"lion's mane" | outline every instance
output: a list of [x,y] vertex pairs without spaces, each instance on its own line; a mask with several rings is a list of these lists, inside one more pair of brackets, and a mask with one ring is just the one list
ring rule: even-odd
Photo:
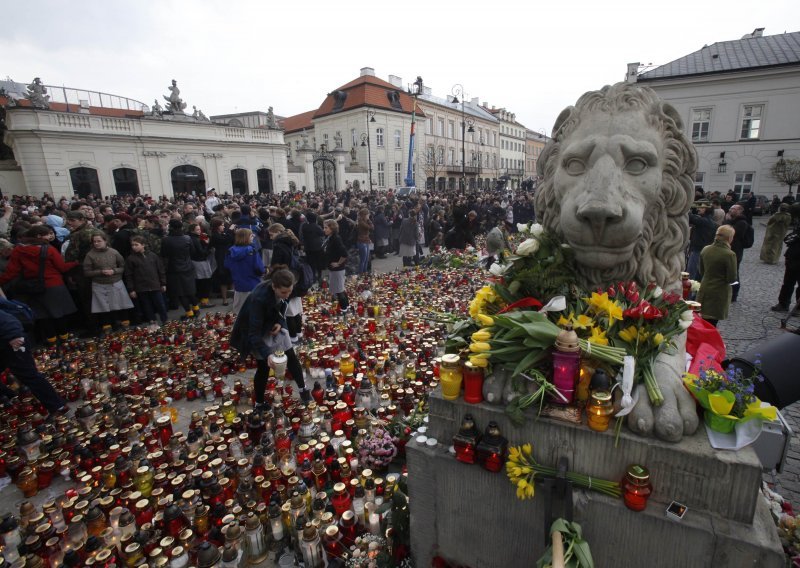
[[553,185],[562,143],[578,126],[587,114],[595,112],[610,112],[641,109],[646,113],[649,127],[659,130],[663,144],[663,162],[661,190],[656,201],[646,209],[643,222],[643,232],[630,259],[611,268],[597,269],[585,266],[580,266],[585,285],[593,288],[621,280],[635,280],[641,284],[654,282],[665,288],[675,286],[684,265],[684,249],[688,240],[689,230],[687,214],[694,197],[694,176],[697,160],[694,148],[682,133],[682,122],[676,110],[670,105],[662,101],[652,89],[625,83],[620,83],[583,94],[574,107],[569,107],[560,114],[554,126],[551,140],[545,148],[537,164],[537,173],[544,178],[538,188],[535,201],[537,215],[546,229],[564,239],[560,226],[560,194]]

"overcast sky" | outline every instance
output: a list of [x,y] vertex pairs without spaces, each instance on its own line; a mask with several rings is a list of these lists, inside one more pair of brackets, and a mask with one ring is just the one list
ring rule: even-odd
[[189,111],[194,104],[207,115],[262,110],[272,106],[277,115],[289,116],[317,108],[329,92],[357,77],[361,67],[374,67],[377,76],[399,75],[407,85],[420,74],[436,96],[449,95],[455,83],[462,83],[467,95],[513,112],[526,127],[549,133],[557,114],[585,91],[623,80],[627,62],[664,64],[715,42],[738,39],[758,27],[765,27],[765,36],[800,30],[800,3],[795,0],[764,0],[747,5],[726,0],[675,0],[670,2],[557,0],[545,3],[532,1],[364,0],[327,1],[171,0],[150,1],[83,0],[79,2],[30,0],[26,2],[8,2],[3,8],[3,32],[0,36],[0,76],[27,83],[37,75],[47,84],[95,90],[125,96],[150,104],[165,95],[172,78],[176,79]]

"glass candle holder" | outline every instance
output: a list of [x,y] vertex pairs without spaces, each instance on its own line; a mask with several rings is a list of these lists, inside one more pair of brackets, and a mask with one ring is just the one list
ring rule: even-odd
[[597,391],[592,393],[590,402],[586,409],[587,415],[587,424],[590,429],[599,432],[604,432],[609,428],[610,418],[614,411],[613,407],[611,394],[606,391]]
[[24,497],[34,497],[38,492],[38,478],[35,470],[29,467],[24,467],[17,476],[16,484],[22,493]]
[[457,354],[448,354],[443,356],[440,371],[440,382],[442,386],[442,395],[444,399],[451,400],[457,399],[460,395],[461,385],[463,377],[461,364],[461,360]]
[[468,403],[475,404],[479,403],[483,401],[483,392],[484,373],[483,369],[474,365],[469,361],[464,364],[462,373],[464,386],[464,401]]
[[625,505],[630,509],[637,512],[645,509],[649,498],[652,492],[652,488],[649,471],[643,466],[634,464],[628,467],[626,474],[622,481],[621,485]]
[[474,464],[476,457],[475,452],[480,439],[480,435],[473,418],[470,414],[465,414],[459,432],[452,438],[457,460],[469,464]]
[[574,398],[575,386],[580,368],[580,356],[578,352],[564,352],[556,350],[552,352],[553,360],[553,385],[561,396],[557,394],[552,397],[551,402],[562,405],[571,404]]
[[493,472],[499,472],[502,468],[506,459],[508,441],[501,434],[498,424],[493,421],[488,424],[483,437],[476,447],[476,460],[485,470]]

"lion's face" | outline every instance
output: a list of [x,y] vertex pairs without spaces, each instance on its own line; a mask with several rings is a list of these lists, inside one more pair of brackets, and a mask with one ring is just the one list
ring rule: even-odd
[[554,175],[554,189],[560,201],[560,228],[564,238],[574,249],[578,263],[597,269],[606,269],[631,259],[636,244],[642,235],[646,212],[657,204],[662,178],[662,135],[648,124],[644,111],[635,109],[619,112],[594,114],[586,118],[562,143]]
[[546,146],[537,164],[538,171],[543,178],[536,195],[536,213],[544,227],[562,238],[575,249],[581,284],[592,288],[623,280],[635,279],[642,284],[654,282],[665,288],[677,284],[683,265],[683,251],[689,232],[687,213],[694,195],[693,178],[696,165],[696,152],[682,132],[682,122],[676,110],[649,88],[623,82],[587,93],[560,114],[553,128],[553,137]]

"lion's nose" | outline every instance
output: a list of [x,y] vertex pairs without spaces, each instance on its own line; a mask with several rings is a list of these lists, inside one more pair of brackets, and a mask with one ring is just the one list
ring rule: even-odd
[[583,222],[591,225],[594,238],[597,242],[601,242],[607,225],[615,223],[622,219],[623,215],[622,208],[617,204],[595,200],[591,200],[581,205],[576,212],[577,218]]

